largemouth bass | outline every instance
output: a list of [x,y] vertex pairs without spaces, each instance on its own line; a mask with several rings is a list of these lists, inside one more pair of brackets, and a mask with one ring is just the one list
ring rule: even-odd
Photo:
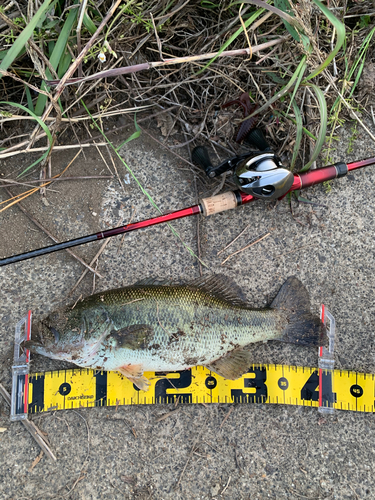
[[[144,375],[143,371],[166,372],[182,370],[197,365],[202,365],[228,379],[236,379],[248,370],[251,363],[248,352],[242,348],[251,343],[272,340],[278,340],[305,345],[321,345],[324,328],[318,316],[311,315],[308,292],[297,278],[291,277],[284,284],[268,309],[254,309],[241,299],[235,285],[226,277],[214,275],[200,278],[185,285],[174,284],[152,280],[145,280],[128,287],[103,292],[85,298],[75,306],[58,310],[33,327],[32,340],[25,342],[25,347],[36,353],[55,359],[70,361],[81,367],[110,371],[117,371],[125,376],[141,390],[147,390],[150,383]],[[39,339],[33,338],[36,333]]]

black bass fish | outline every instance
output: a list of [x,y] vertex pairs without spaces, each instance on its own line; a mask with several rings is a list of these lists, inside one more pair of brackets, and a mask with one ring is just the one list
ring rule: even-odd
[[55,359],[70,361],[81,367],[109,371],[117,371],[124,375],[141,390],[147,390],[150,383],[142,372],[168,372],[186,369],[196,365],[201,365],[228,379],[236,379],[248,370],[251,363],[248,352],[242,349],[250,343],[271,340],[279,340],[304,345],[321,345],[325,329],[319,317],[311,314],[308,292],[297,278],[291,277],[284,284],[269,308],[255,309],[239,298],[238,290],[227,277],[214,275],[200,278],[185,285],[174,284],[152,280],[141,281],[131,286],[99,293],[85,298],[73,308],[67,307],[56,311],[34,327],[32,335],[37,334],[40,340],[25,341],[25,347],[36,353]]

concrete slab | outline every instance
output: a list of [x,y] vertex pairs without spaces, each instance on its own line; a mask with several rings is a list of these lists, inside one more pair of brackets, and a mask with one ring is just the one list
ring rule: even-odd
[[[229,405],[184,406],[163,421],[157,419],[171,410],[171,406],[102,408],[65,411],[34,417],[36,424],[45,432],[58,457],[56,465],[44,458],[31,470],[32,464],[40,451],[20,424],[9,424],[6,404],[0,400],[0,427],[8,429],[0,434],[0,498],[139,499],[233,498],[244,499],[344,499],[373,498],[375,425],[373,415],[339,412],[324,418],[314,409],[264,405]],[[200,240],[205,273],[220,272],[233,279],[240,285],[250,303],[263,308],[271,301],[286,278],[295,274],[310,292],[312,310],[318,312],[321,303],[325,304],[337,320],[336,367],[375,373],[374,306],[375,273],[374,242],[375,227],[374,200],[375,167],[369,167],[332,182],[330,193],[321,184],[304,193],[315,205],[294,205],[294,218],[285,200],[274,209],[260,202],[208,218],[200,217]],[[157,215],[156,211],[131,178],[123,165],[116,162],[123,188],[116,179],[54,183],[46,207],[37,194],[25,201],[26,208],[61,240],[68,239],[124,223]],[[64,251],[0,269],[0,380],[9,390],[14,324],[31,308],[37,318],[57,307],[92,293],[93,281],[91,272],[70,296],[71,290],[85,268]],[[105,278],[95,280],[95,291],[129,285],[142,278],[152,276],[187,280],[199,276],[199,265],[166,225],[127,234],[122,244],[118,236],[108,244],[99,261],[98,270]],[[192,171],[143,136],[125,146],[121,152],[134,173],[162,210],[172,210],[195,204],[196,198]],[[51,242],[14,206],[1,214],[0,258],[46,245]],[[282,363],[317,366],[316,349],[269,343],[250,347],[254,362]],[[355,160],[375,155],[375,147],[360,129],[351,154],[347,150],[351,131],[342,131],[336,159]],[[69,168],[70,175],[91,175],[109,172],[97,152],[90,149]],[[197,217],[173,222],[183,242],[197,254]],[[34,356],[32,371],[55,369],[71,365]],[[221,265],[225,257],[270,230],[270,236]],[[53,155],[53,173],[60,172],[73,156],[72,152]],[[100,243],[75,248],[78,255],[89,261],[99,249]],[[247,231],[229,250],[217,256],[218,252],[248,225]],[[15,163],[1,162],[0,171],[7,175]],[[0,202],[8,197],[1,190]]]

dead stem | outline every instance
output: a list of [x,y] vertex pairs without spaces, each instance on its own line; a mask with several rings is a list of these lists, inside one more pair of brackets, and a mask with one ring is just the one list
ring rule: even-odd
[[[24,425],[38,445],[39,445],[43,452],[54,462],[58,459],[56,457],[47,443],[44,435],[32,421],[26,420],[22,420],[22,424]],[[8,405],[11,406],[11,396],[2,384],[0,382],[0,393],[3,397]]]
[[208,420],[208,418],[207,418],[196,438],[193,443],[191,450],[188,456],[187,460],[183,469],[175,486],[174,485],[174,490],[176,490],[180,484],[181,482],[186,469],[191,458],[194,453],[196,444],[197,444],[203,432],[206,428],[206,424]]
[[257,243],[258,243],[269,236],[271,234],[270,232],[255,241],[249,244],[237,251],[229,255],[221,264],[222,265],[227,262],[230,258],[239,253],[249,248]]
[[241,236],[242,236],[250,226],[250,224],[248,224],[229,244],[217,253],[217,257],[219,255],[228,248]]
[[[58,178],[47,178],[42,181],[46,182],[52,181],[52,183],[56,182],[67,181],[85,180],[100,179],[113,179],[113,176],[92,175],[94,176],[77,176]],[[9,182],[9,184],[0,185],[0,188],[11,187],[17,185],[24,185],[22,186],[32,187],[32,184],[38,183],[42,182],[41,179],[34,180],[30,180],[25,183],[20,182],[10,179],[0,179],[0,182]]]

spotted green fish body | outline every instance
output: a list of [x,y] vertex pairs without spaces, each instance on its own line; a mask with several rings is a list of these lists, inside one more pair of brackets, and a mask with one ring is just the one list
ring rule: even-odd
[[[128,287],[96,294],[83,300],[73,308],[66,308],[53,313],[40,324],[38,329],[42,342],[30,341],[28,346],[31,350],[55,359],[70,361],[81,367],[120,372],[126,376],[140,388],[146,390],[149,382],[143,375],[143,371],[166,372],[186,369],[196,365],[203,365],[228,378],[239,378],[250,366],[247,352],[241,349],[250,343],[277,339],[317,345],[321,330],[321,321],[310,314],[306,289],[296,278],[290,278],[283,287],[269,309],[253,309],[239,298],[235,288],[227,280],[217,276],[198,279],[187,285],[169,285],[149,280]],[[296,313],[298,302],[303,305],[303,312]],[[299,323],[301,332],[297,332]],[[297,303],[293,305],[293,297]]]

